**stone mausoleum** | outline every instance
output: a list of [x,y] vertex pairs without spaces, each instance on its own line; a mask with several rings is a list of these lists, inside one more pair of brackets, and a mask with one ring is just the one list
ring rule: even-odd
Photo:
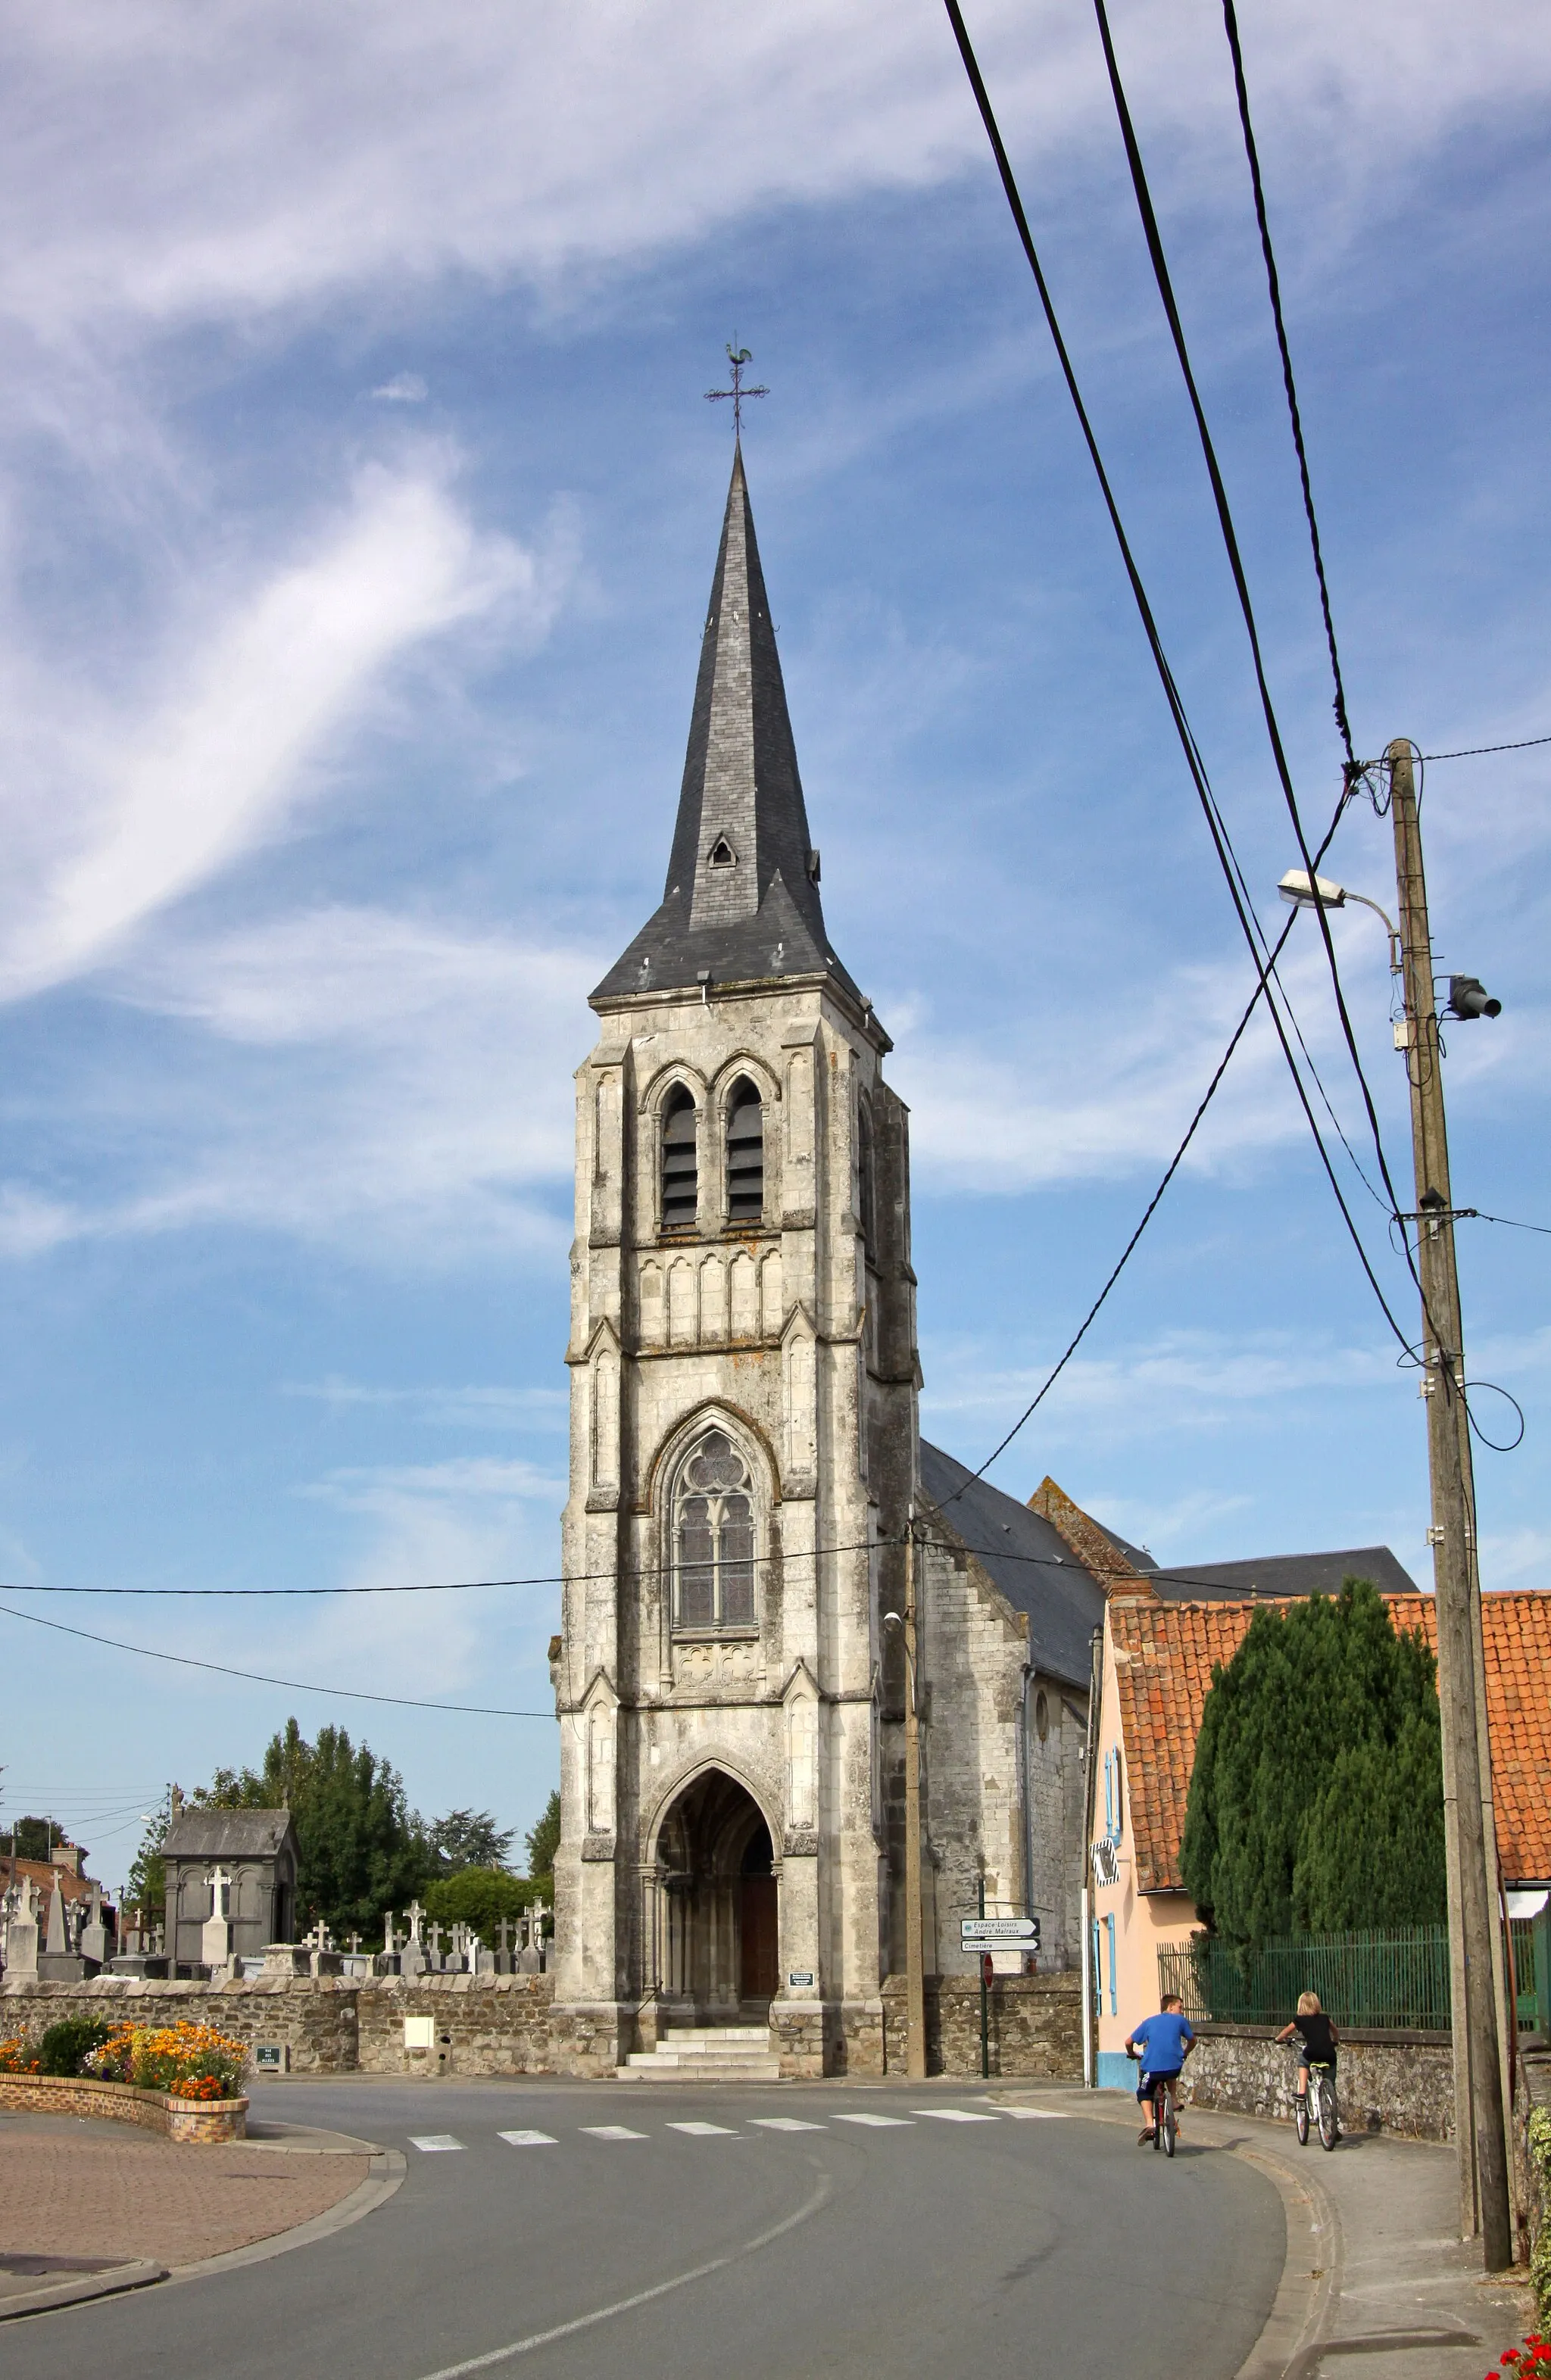
[[200,1970],[204,1926],[214,1912],[217,1871],[227,1880],[232,1957],[261,1958],[268,1945],[292,1940],[296,1914],[297,1837],[290,1810],[181,1805],[171,1819],[163,1849],[165,1876],[165,1938],[169,1975]]
[[563,1522],[564,1616],[551,1653],[563,1743],[555,1997],[629,2052],[650,2053],[673,2028],[746,2027],[783,2071],[876,2070],[883,2063],[885,1980],[904,1968],[903,1649],[904,1536],[917,1516],[928,1971],[964,1975],[958,1927],[984,1890],[991,1912],[1040,1914],[1046,1968],[1074,1963],[1084,1852],[1082,1765],[1099,1576],[1047,1513],[1022,1506],[920,1442],[907,1111],[884,1075],[891,1040],[830,942],[740,452],[735,453],[662,902],[591,996],[600,1038],[577,1077],[570,1496]]

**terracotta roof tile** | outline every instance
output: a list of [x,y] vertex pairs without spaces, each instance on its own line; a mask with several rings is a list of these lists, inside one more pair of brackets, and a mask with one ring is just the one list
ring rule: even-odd
[[[1214,1664],[1230,1660],[1264,1598],[1255,1603],[1170,1604],[1150,1598],[1116,1597],[1109,1605],[1139,1890],[1181,1889],[1179,1852],[1195,1745]],[[1503,1873],[1509,1881],[1551,1881],[1551,1592],[1489,1593],[1482,1602],[1487,1701],[1496,1821]],[[1436,1617],[1431,1597],[1387,1597],[1397,1627],[1421,1628],[1436,1650]]]

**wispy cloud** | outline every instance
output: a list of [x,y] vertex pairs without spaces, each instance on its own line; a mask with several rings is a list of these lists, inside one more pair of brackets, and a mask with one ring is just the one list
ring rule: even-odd
[[566,1229],[546,1195],[572,1171],[569,1074],[586,1042],[585,990],[602,970],[595,953],[539,948],[386,912],[328,908],[210,941],[164,943],[120,980],[123,996],[186,1028],[145,1053],[133,1087],[119,1069],[69,1086],[70,1131],[83,1139],[110,1133],[118,1153],[110,1194],[41,1192],[17,1183],[0,1194],[0,1245],[24,1257],[71,1238],[164,1232],[194,1226],[236,1225],[333,1244],[361,1257],[407,1252],[432,1269],[479,1258],[494,1247],[559,1249]]
[[477,533],[429,460],[420,469],[370,467],[361,473],[342,516],[195,639],[138,716],[113,715],[55,685],[57,803],[40,808],[35,779],[15,786],[18,845],[29,864],[12,872],[0,961],[0,996],[35,990],[100,961],[139,923],[276,831],[309,785],[333,737],[399,658],[418,643],[514,597],[541,620],[553,600],[534,556],[511,541]]
[[394,404],[416,405],[425,402],[429,394],[428,383],[420,374],[408,371],[402,371],[371,390],[370,395],[374,400]]
[[[322,13],[285,0],[263,10],[212,0],[191,41],[186,18],[151,0],[91,0],[65,15],[16,17],[8,30],[0,212],[29,233],[0,247],[0,306],[53,341],[83,322],[136,316],[157,321],[295,303],[372,274],[522,271],[545,277],[585,260],[636,255],[780,199],[832,200],[859,189],[921,187],[982,160],[982,139],[942,22],[877,0],[797,0],[779,11],[730,14],[709,0],[625,7],[614,0],[516,18],[460,0],[433,11],[348,0]],[[1335,0],[1288,0],[1257,18],[1251,52],[1268,148],[1301,142],[1322,163],[1313,184],[1333,212],[1488,101],[1533,106],[1551,70],[1544,14],[1520,0],[1467,25],[1444,0],[1342,9]],[[1106,100],[1090,23],[1064,7],[983,0],[975,30],[1014,147],[1053,171],[1104,119]],[[1186,150],[1194,180],[1232,103],[1224,54],[1209,16],[1123,11],[1118,32],[1154,131]]]

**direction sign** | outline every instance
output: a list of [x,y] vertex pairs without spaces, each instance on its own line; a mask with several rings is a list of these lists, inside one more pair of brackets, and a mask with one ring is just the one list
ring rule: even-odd
[[976,1917],[961,1919],[961,1948],[967,1949],[1000,1946],[1038,1946],[1040,1941],[1040,1920],[1036,1917]]

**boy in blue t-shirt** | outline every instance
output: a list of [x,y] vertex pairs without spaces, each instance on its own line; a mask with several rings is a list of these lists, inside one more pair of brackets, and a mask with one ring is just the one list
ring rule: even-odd
[[1135,2050],[1142,2067],[1136,2096],[1147,2118],[1139,2135],[1139,2143],[1150,2143],[1154,2136],[1152,2092],[1158,2080],[1178,2083],[1182,2066],[1196,2046],[1196,2035],[1183,2013],[1183,2002],[1177,1995],[1164,1995],[1159,2012],[1139,2023],[1124,2044],[1128,2052]]

